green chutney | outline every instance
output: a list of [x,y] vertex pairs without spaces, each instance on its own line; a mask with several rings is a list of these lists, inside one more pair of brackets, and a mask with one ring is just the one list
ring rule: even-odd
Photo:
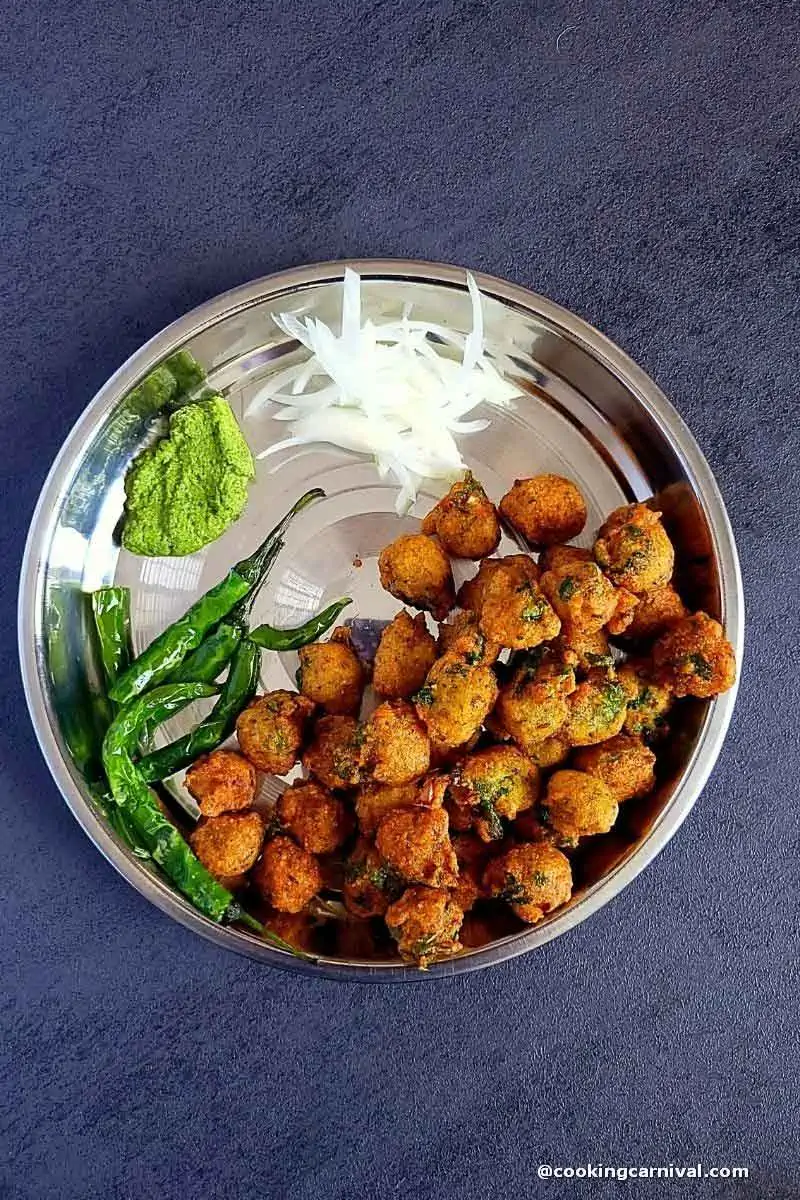
[[144,557],[189,555],[218,538],[243,512],[247,498],[248,486],[255,475],[253,457],[227,401],[221,396],[212,396],[180,408],[170,416],[168,435],[139,455],[125,478],[126,505],[121,540],[125,549]]

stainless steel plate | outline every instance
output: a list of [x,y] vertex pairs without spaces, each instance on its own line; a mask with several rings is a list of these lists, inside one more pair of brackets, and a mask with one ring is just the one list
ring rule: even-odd
[[[52,774],[79,822],[104,855],[144,896],[184,924],[221,945],[273,964],[342,978],[399,979],[434,978],[483,967],[539,946],[585,919],[632,880],[673,835],[696,800],[718,756],[734,703],[734,690],[710,703],[685,702],[661,785],[648,800],[627,805],[614,832],[591,841],[577,861],[578,890],[570,905],[536,928],[512,929],[422,974],[395,961],[363,961],[324,953],[316,965],[297,960],[243,931],[218,927],[203,917],[118,841],[101,816],[81,772],[81,743],[75,716],[91,701],[93,667],[86,650],[86,592],[112,580],[132,586],[136,649],[140,649],[254,544],[311,483],[324,487],[329,497],[299,517],[254,616],[280,624],[298,624],[330,598],[349,593],[356,599],[351,615],[386,617],[398,606],[378,585],[376,560],[379,550],[426,511],[437,492],[421,494],[415,512],[401,523],[394,514],[395,487],[380,482],[371,463],[326,446],[284,452],[261,462],[244,517],[212,546],[188,558],[145,560],[120,552],[113,535],[122,510],[124,473],[152,432],[154,414],[131,392],[146,374],[177,349],[189,349],[208,370],[210,384],[226,393],[255,452],[282,438],[286,427],[272,420],[269,408],[248,419],[244,410],[263,380],[298,352],[270,319],[277,312],[313,313],[334,324],[339,317],[343,263],[312,266],[261,279],[218,297],[171,325],[128,360],[91,402],[68,438],[45,483],[29,534],[20,588],[19,635],[23,676],[33,723]],[[713,475],[686,427],[654,383],[620,350],[586,323],[540,296],[490,276],[477,276],[485,301],[486,339],[490,352],[525,395],[514,413],[491,412],[491,428],[462,441],[466,460],[496,500],[515,478],[550,470],[575,478],[588,500],[590,532],[617,505],[657,493],[685,570],[681,582],[687,601],[720,617],[740,659],[743,633],[742,589],[733,535]],[[351,262],[364,278],[364,315],[396,314],[410,301],[416,315],[465,331],[471,321],[463,271],[452,266],[390,260]],[[294,656],[265,656],[264,682],[269,688],[292,684]],[[189,723],[198,712],[186,712],[178,722]]]

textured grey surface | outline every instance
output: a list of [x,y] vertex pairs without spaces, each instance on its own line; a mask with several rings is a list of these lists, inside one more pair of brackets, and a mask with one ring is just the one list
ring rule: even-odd
[[[623,1184],[560,1185],[535,1180],[538,1162],[748,1164],[749,1182],[629,1184],[630,1195],[800,1196],[797,1150],[798,633],[797,346],[798,324],[797,5],[784,3],[461,3],[117,4],[39,0],[2,16],[4,167],[2,174],[4,418],[0,543],[5,688],[0,695],[3,1007],[2,1195],[21,1200],[162,1197],[486,1197],[623,1194]],[[38,754],[21,697],[13,641],[15,576],[29,514],[49,462],[91,393],[146,337],[202,299],[259,274],[304,261],[363,254],[450,259],[528,284],[598,324],[652,374],[684,414],[717,474],[738,537],[750,615],[742,688],[726,749],[700,803],[671,845],[631,887],[592,920],[533,956],[447,984],[385,989],[294,979],[221,954],[150,909],[96,854],[62,804]]]

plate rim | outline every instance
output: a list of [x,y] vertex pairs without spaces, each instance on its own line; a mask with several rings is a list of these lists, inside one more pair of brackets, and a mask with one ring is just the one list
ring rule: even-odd
[[92,397],[70,430],[45,479],[30,522],[21,566],[18,599],[18,645],[23,687],[36,738],[51,775],[75,819],[103,856],[144,898],[185,927],[224,948],[282,969],[348,982],[415,982],[450,977],[492,966],[537,948],[580,924],[614,898],[645,869],[673,837],[698,800],[717,761],[733,713],[741,674],[744,644],[744,594],[735,537],[717,480],[687,424],[652,378],[614,342],[585,319],[529,288],[481,271],[471,271],[482,293],[519,307],[555,325],[623,382],[655,421],[680,458],[711,519],[709,525],[720,576],[725,631],[734,646],[739,670],[734,687],[708,705],[693,754],[671,799],[634,852],[595,883],[572,906],[539,925],[432,966],[425,973],[406,965],[379,966],[368,962],[343,962],[322,957],[313,962],[293,957],[240,930],[218,925],[198,912],[128,854],[88,803],[53,727],[53,715],[42,684],[42,650],[37,631],[43,603],[44,570],[40,550],[50,547],[57,511],[54,503],[75,473],[64,470],[84,441],[87,429],[96,425],[143,375],[189,337],[267,298],[313,285],[337,282],[349,266],[367,277],[427,282],[466,290],[465,266],[399,258],[349,258],[308,264],[259,277],[210,298],[167,325],[130,355]]

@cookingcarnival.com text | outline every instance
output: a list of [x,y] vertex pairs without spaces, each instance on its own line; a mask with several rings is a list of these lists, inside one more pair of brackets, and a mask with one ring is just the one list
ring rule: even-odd
[[671,1164],[655,1165],[587,1163],[572,1165],[539,1164],[536,1172],[539,1179],[570,1180],[610,1179],[622,1182],[646,1179],[681,1180],[749,1179],[749,1168],[744,1166],[717,1165],[713,1166],[699,1162],[691,1164]]

